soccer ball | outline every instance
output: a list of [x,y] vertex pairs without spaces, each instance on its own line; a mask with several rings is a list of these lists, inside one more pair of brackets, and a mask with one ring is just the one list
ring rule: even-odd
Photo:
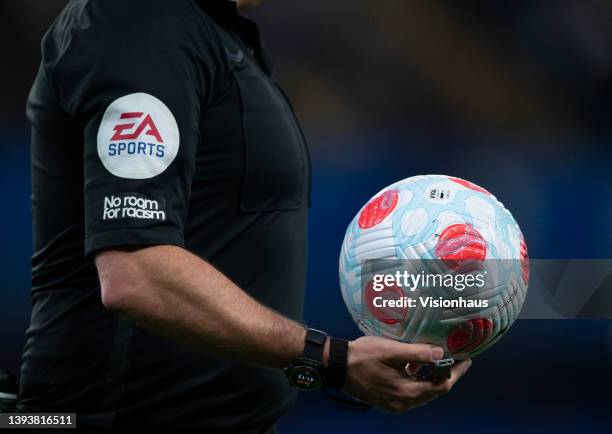
[[[443,347],[447,357],[461,359],[475,356],[491,346],[501,338],[518,316],[526,295],[529,277],[529,262],[526,244],[518,225],[508,210],[488,191],[464,179],[440,175],[427,175],[408,178],[391,185],[378,193],[360,210],[348,227],[341,250],[339,265],[340,285],[344,301],[353,319],[365,334],[381,336],[405,342],[429,343]],[[396,281],[386,282],[375,290],[372,270],[387,270],[383,264],[402,264],[404,270],[410,269],[413,276],[422,276],[420,284],[401,286]],[[469,288],[457,285],[459,274],[471,281],[481,281]],[[426,276],[440,276],[438,280],[432,277],[432,288],[424,284]],[[451,275],[450,286],[440,283]]]

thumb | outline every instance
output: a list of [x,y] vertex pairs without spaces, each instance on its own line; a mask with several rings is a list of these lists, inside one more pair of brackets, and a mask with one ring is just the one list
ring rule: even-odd
[[391,341],[388,349],[389,353],[389,360],[404,365],[409,362],[412,363],[422,363],[424,364],[431,363],[444,357],[444,349],[438,346],[427,344],[410,344]]

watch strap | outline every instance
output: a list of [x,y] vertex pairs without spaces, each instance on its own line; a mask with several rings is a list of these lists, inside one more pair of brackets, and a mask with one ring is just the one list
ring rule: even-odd
[[304,358],[312,360],[322,364],[324,347],[327,338],[327,334],[321,331],[314,329],[307,329],[304,350],[302,356]]
[[330,337],[330,347],[328,363],[325,379],[325,386],[331,388],[338,389],[342,388],[346,379],[348,356],[348,342],[347,340]]

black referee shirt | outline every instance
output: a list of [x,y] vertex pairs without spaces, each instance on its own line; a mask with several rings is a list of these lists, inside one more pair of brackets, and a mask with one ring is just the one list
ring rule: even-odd
[[22,362],[19,410],[78,412],[80,428],[187,428],[210,432],[259,433],[274,423],[295,397],[281,371],[228,362],[209,354],[197,353],[120,319],[101,305],[100,288],[93,260],[96,251],[118,247],[170,244],[184,247],[209,261],[257,300],[299,322],[302,318],[306,263],[307,214],[310,178],[309,158],[303,135],[288,100],[271,77],[271,65],[254,23],[237,15],[235,3],[222,0],[72,0],[49,29],[42,42],[42,63],[29,97],[27,113],[32,126],[32,198],[34,249],[32,261],[32,315]]

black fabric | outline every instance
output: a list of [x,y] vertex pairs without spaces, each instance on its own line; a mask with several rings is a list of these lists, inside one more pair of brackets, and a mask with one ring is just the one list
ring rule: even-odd
[[42,40],[42,63],[29,97],[27,113],[32,126],[32,199],[34,254],[32,258],[32,316],[22,360],[19,411],[78,412],[78,425],[84,429],[197,429],[206,432],[258,433],[272,425],[296,397],[282,372],[222,360],[213,355],[197,353],[118,318],[101,305],[99,284],[93,260],[96,253],[104,249],[166,244],[183,246],[211,263],[256,299],[296,321],[302,321],[306,263],[307,217],[310,183],[310,164],[304,137],[287,98],[270,75],[272,66],[255,24],[237,15],[234,3],[221,0],[71,0]]

